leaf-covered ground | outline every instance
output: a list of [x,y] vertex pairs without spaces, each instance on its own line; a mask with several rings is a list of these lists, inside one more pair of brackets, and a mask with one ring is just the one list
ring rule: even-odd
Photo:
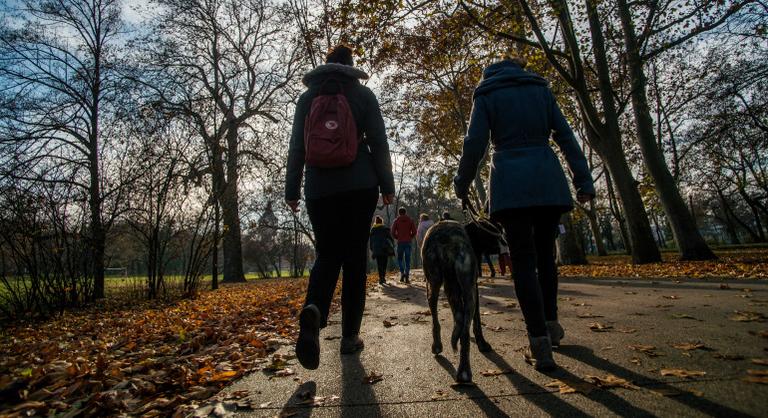
[[180,405],[210,397],[228,382],[269,362],[268,355],[282,344],[289,344],[297,329],[295,319],[303,301],[306,279],[276,279],[226,286],[215,292],[204,292],[196,299],[175,303],[137,302],[132,306],[114,303],[65,314],[49,321],[5,326],[0,337],[0,416],[60,415],[65,416],[105,416],[122,414],[156,416],[170,416]]
[[715,251],[719,259],[712,261],[679,261],[678,253],[668,252],[662,253],[663,262],[638,265],[632,265],[629,256],[623,255],[613,255],[602,257],[589,257],[589,264],[582,266],[560,266],[559,271],[561,277],[611,277],[630,278],[634,277],[643,278],[727,278],[764,279],[768,278],[768,248],[742,248],[733,250]]

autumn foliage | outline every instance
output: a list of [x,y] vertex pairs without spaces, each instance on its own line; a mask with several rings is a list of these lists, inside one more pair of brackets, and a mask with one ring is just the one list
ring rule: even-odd
[[132,415],[171,416],[181,405],[210,397],[228,382],[268,361],[267,356],[282,344],[289,344],[296,330],[295,319],[302,304],[306,280],[278,279],[225,287],[215,292],[202,293],[197,299],[157,306],[159,302],[137,302],[130,306],[116,304],[92,307],[86,310],[68,313],[44,323],[19,323],[4,327],[0,344],[0,416],[59,415],[107,416],[125,413]]
[[768,248],[750,248],[727,251],[717,251],[718,259],[710,261],[679,261],[677,253],[663,253],[663,262],[643,264],[631,264],[628,256],[589,257],[589,265],[578,265],[560,266],[559,271],[560,277],[600,277],[623,278],[671,278],[675,279],[692,278],[721,278],[764,279],[768,278]]

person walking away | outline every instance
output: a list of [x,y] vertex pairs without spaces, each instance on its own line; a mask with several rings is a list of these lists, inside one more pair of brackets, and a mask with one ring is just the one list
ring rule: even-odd
[[454,186],[457,197],[463,200],[468,198],[469,189],[490,141],[493,145],[489,189],[491,219],[503,226],[509,247],[515,291],[526,323],[531,352],[537,370],[551,370],[557,367],[552,355],[552,346],[558,346],[565,333],[557,320],[557,273],[553,249],[560,215],[573,209],[573,203],[566,177],[557,157],[549,144],[550,137],[562,152],[572,173],[572,179],[579,202],[589,202],[595,194],[592,176],[585,157],[545,80],[536,74],[525,70],[526,60],[519,58],[507,58],[486,68],[473,95],[473,107]]
[[419,223],[417,227],[416,240],[418,248],[419,254],[420,254],[425,236],[427,231],[435,222],[431,220],[428,214],[422,213],[419,218],[420,219]]
[[307,213],[314,231],[316,259],[310,273],[304,306],[299,317],[300,330],[296,345],[296,356],[303,367],[315,370],[319,365],[319,330],[326,326],[330,306],[340,271],[343,267],[341,305],[342,327],[341,354],[349,354],[363,349],[364,344],[359,335],[365,302],[367,245],[370,224],[380,193],[385,206],[393,202],[395,189],[390,155],[384,123],[376,95],[358,80],[369,78],[367,74],[354,66],[351,47],[341,45],[329,52],[325,63],[308,72],[301,80],[308,88],[299,98],[296,106],[288,152],[285,191],[286,203],[294,213],[299,210],[300,189],[303,177]]
[[374,224],[370,231],[369,244],[373,259],[376,260],[379,279],[379,284],[386,284],[386,273],[388,261],[390,256],[394,255],[394,244],[389,229],[384,225],[383,220],[380,216],[376,216]]
[[416,227],[414,221],[408,216],[404,207],[398,209],[398,216],[393,223],[391,229],[392,235],[397,241],[397,254],[398,264],[401,274],[400,282],[410,283],[409,277],[412,245],[412,241],[416,234]]

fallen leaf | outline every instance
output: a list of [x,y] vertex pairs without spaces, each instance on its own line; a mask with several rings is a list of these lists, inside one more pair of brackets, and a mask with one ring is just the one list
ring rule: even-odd
[[481,374],[482,375],[487,377],[513,373],[513,370],[509,369],[498,370],[496,369],[487,369],[489,370],[482,371]]
[[383,376],[382,374],[378,374],[374,371],[371,371],[363,380],[364,383],[369,384],[374,384],[378,382],[383,380]]
[[720,289],[725,290],[732,288],[727,284],[725,283],[721,283],[719,286]]
[[678,349],[688,351],[700,349],[706,349],[706,347],[703,343],[697,342],[690,342],[688,343],[684,343],[672,344],[672,347]]
[[762,314],[757,312],[743,311],[734,311],[734,315],[731,315],[728,319],[733,321],[746,322],[762,322],[765,320],[765,316]]
[[768,384],[768,370],[756,370],[751,369],[747,370],[747,375],[743,380],[751,383]]
[[672,376],[685,378],[700,377],[705,376],[707,372],[701,371],[695,371],[673,368],[668,369],[661,369],[660,372],[661,376]]
[[630,362],[639,366],[642,364],[640,358],[634,357],[631,360],[630,358]]
[[768,359],[760,359],[754,358],[756,359],[751,359],[751,362],[754,364],[759,365],[768,366]]
[[630,389],[638,389],[638,387],[631,383],[631,382],[611,374],[609,374],[603,377],[588,375],[584,378],[589,382],[601,388],[613,388],[618,387]]
[[768,330],[763,330],[759,331],[749,331],[750,334],[764,338],[768,338]]
[[627,333],[629,334],[637,332],[637,329],[631,328],[623,328],[621,329],[617,329],[617,331],[623,333]]
[[396,322],[392,322],[388,320],[384,320],[383,323],[384,327],[387,328],[391,327],[397,324]]
[[679,296],[675,295],[664,295],[663,298],[673,300],[679,300],[680,298]]
[[639,344],[637,345],[629,345],[629,348],[635,351],[641,352],[646,355],[650,357],[657,357],[661,355],[655,351],[656,347],[652,345],[645,345]]
[[558,388],[560,394],[566,394],[575,393],[579,392],[584,394],[588,394],[593,391],[596,387],[594,385],[584,381],[579,380],[577,381],[569,379],[562,380],[557,379],[544,385],[547,387]]
[[676,319],[687,319],[696,320],[696,318],[688,314],[683,313],[681,314],[672,314],[672,317]]
[[589,324],[589,327],[592,331],[597,332],[607,332],[611,329],[613,329],[613,326],[604,324],[598,322],[594,322]]
[[293,369],[286,367],[286,368],[279,370],[278,370],[272,375],[275,377],[285,377],[290,376],[295,374],[295,372]]

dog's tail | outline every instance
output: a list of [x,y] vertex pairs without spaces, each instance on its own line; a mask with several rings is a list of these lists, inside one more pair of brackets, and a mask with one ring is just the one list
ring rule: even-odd
[[462,334],[469,332],[476,301],[474,299],[473,282],[475,271],[472,260],[472,255],[466,251],[460,251],[454,262],[455,283],[457,284],[458,295],[454,296],[456,303],[454,310],[454,326],[451,337],[451,345],[453,350],[456,351],[458,342]]

